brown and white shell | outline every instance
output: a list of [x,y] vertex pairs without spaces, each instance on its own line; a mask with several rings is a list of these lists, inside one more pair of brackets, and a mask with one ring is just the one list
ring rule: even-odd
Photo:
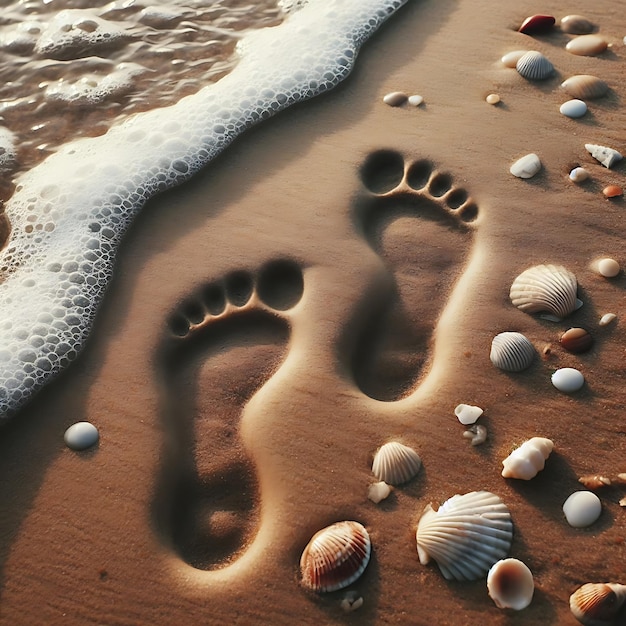
[[499,561],[492,566],[487,575],[487,586],[489,595],[498,608],[505,609],[521,610],[525,608],[531,603],[534,593],[534,582],[532,573],[526,564],[516,558],[508,558]]
[[583,100],[595,99],[605,96],[609,89],[608,84],[604,81],[597,77],[592,75],[583,74],[573,76],[564,81],[561,86],[571,97]]
[[567,316],[582,306],[582,302],[576,298],[578,286],[576,276],[564,267],[550,264],[545,264],[531,267],[520,274],[514,281],[510,289],[510,298],[513,304],[524,312],[531,314],[540,313],[546,319],[558,321]]
[[542,437],[532,437],[514,450],[502,462],[503,467],[502,476],[506,478],[514,478],[524,480],[529,480],[536,476],[538,472],[544,469],[546,460],[551,453],[554,447],[553,442],[549,439]]
[[545,80],[554,74],[554,67],[547,57],[537,51],[530,51],[521,56],[516,65],[516,69],[520,75],[528,80]]
[[570,597],[570,609],[575,618],[582,624],[586,626],[599,626],[617,624],[618,615],[625,619],[626,585],[615,583],[586,583],[576,590]]
[[513,372],[517,372],[522,371],[530,366],[535,358],[536,351],[529,339],[519,332],[508,331],[497,334],[492,341],[490,355],[490,360],[495,366],[504,371]]
[[317,532],[306,546],[301,556],[300,565],[303,586],[317,592],[329,592],[344,588],[356,581],[364,572],[370,559],[371,551],[371,542],[367,530],[359,523],[355,521],[342,521],[331,525]]
[[494,563],[505,557],[509,551],[512,540],[513,526],[508,508],[497,495],[486,491],[478,491],[452,497],[442,504],[436,512],[429,504],[419,521],[416,534],[417,549],[420,562],[425,565],[434,559],[446,580],[476,580],[485,576]]
[[421,467],[421,460],[417,452],[410,447],[395,441],[392,441],[385,444],[375,453],[372,466],[372,471],[379,480],[391,485],[396,486],[409,481],[416,476]]

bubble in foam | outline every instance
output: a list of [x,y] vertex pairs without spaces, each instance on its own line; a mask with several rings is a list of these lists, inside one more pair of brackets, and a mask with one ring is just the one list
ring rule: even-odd
[[9,129],[0,126],[0,174],[9,170],[13,169],[16,161],[15,136]]
[[221,152],[244,130],[301,100],[311,98],[339,84],[351,71],[360,45],[406,0],[314,0],[288,17],[281,25],[253,32],[243,40],[241,61],[230,75],[169,107],[138,114],[111,128],[106,135],[72,141],[18,179],[16,192],[5,207],[12,226],[10,237],[0,256],[0,301],[4,303],[0,315],[0,415],[7,416],[19,409],[35,392],[76,358],[88,335],[99,303],[112,276],[115,252],[124,232],[145,201],[157,192],[182,182]]

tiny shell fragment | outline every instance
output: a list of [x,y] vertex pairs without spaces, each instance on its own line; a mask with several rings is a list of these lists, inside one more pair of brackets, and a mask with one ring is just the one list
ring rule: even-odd
[[383,98],[383,102],[388,105],[393,107],[397,107],[402,105],[407,101],[408,97],[405,93],[401,92],[392,92],[387,94]]
[[616,163],[622,160],[623,156],[616,150],[609,147],[592,144],[585,144],[585,148],[591,155],[595,159],[607,168],[611,168]]
[[474,424],[483,413],[483,409],[477,406],[465,404],[460,404],[455,408],[454,412],[458,419],[461,424],[466,425]]
[[417,107],[421,105],[424,101],[424,98],[420,95],[412,95],[408,97],[408,104],[412,106]]
[[545,15],[541,15],[537,14],[526,18],[518,30],[518,32],[529,35],[540,34],[549,32],[552,30],[556,20],[553,16]]
[[612,313],[605,313],[601,318],[599,322],[600,327],[601,326],[605,326],[609,324],[614,321],[617,317],[616,314]]
[[349,613],[359,609],[363,604],[364,601],[362,596],[359,595],[357,591],[351,590],[345,594],[340,603],[340,607],[345,611],[343,612]]
[[572,169],[569,175],[570,180],[576,183],[581,183],[589,179],[589,172],[581,167],[577,167]]
[[482,444],[486,441],[487,437],[487,430],[485,426],[478,424],[474,424],[467,430],[463,432],[463,437],[471,440],[470,442],[472,446],[477,446]]
[[593,56],[603,53],[607,48],[607,42],[599,35],[588,34],[579,36],[571,40],[566,46],[566,50],[572,54],[580,56]]
[[607,278],[612,278],[618,275],[621,269],[619,263],[615,259],[609,258],[601,258],[597,263],[597,269],[600,275]]
[[615,482],[622,484],[626,484],[626,473],[619,473],[615,478]]
[[368,488],[368,497],[373,503],[377,504],[388,497],[391,493],[391,489],[389,485],[383,481],[371,484]]
[[620,499],[619,503],[621,507],[626,507],[626,497]]
[[588,34],[594,31],[595,27],[593,23],[583,16],[577,15],[567,15],[560,20],[560,26],[562,31],[570,34],[581,35]]
[[607,199],[620,197],[623,196],[623,191],[622,187],[615,185],[608,185],[603,190],[603,194]]
[[519,159],[510,167],[510,173],[519,178],[528,179],[536,175],[541,169],[541,162],[538,156],[534,153],[530,153]]
[[486,101],[487,103],[493,105],[498,104],[500,101],[500,97],[498,94],[492,93],[488,95],[487,94]]
[[579,482],[584,485],[588,489],[593,490],[601,488],[607,486],[611,486],[611,480],[607,477],[600,475],[584,475],[579,478]]

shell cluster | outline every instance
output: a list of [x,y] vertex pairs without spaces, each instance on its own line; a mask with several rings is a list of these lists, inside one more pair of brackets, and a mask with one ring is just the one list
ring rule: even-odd
[[385,444],[378,450],[374,456],[372,467],[372,471],[379,480],[394,486],[407,482],[416,476],[421,467],[421,460],[417,452],[413,449],[401,443],[393,441]]
[[485,576],[494,563],[508,555],[512,540],[513,526],[508,508],[497,495],[486,491],[479,491],[451,497],[435,511],[428,505],[419,521],[416,534],[417,549],[420,562],[425,565],[434,558],[443,576],[448,580],[475,580]]
[[506,478],[513,478],[525,480],[529,480],[536,476],[539,471],[543,470],[545,466],[545,462],[551,453],[554,447],[553,442],[549,439],[542,437],[533,437],[525,442],[515,450],[506,458],[502,462],[503,467],[502,476]]
[[497,367],[502,370],[510,372],[517,372],[522,371],[531,365],[536,355],[536,351],[529,339],[519,332],[508,331],[500,333],[493,338],[491,346],[490,360]]

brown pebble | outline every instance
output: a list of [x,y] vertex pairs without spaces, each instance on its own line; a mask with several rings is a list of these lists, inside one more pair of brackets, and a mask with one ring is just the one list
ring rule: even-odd
[[611,480],[607,477],[600,475],[586,475],[579,478],[579,482],[584,485],[588,489],[593,490],[601,488],[607,486],[611,486]]
[[392,92],[387,94],[383,98],[383,102],[388,105],[393,107],[397,107],[402,105],[407,102],[408,98],[407,94],[400,92]]
[[563,333],[560,338],[560,343],[563,348],[572,353],[580,353],[588,351],[592,347],[594,340],[587,330],[581,328],[571,328]]
[[549,32],[552,30],[556,20],[553,16],[543,15],[534,15],[525,19],[520,27],[518,32],[529,35],[545,33]]
[[603,189],[603,193],[606,198],[613,198],[623,196],[623,190],[620,186],[614,185],[609,185]]

